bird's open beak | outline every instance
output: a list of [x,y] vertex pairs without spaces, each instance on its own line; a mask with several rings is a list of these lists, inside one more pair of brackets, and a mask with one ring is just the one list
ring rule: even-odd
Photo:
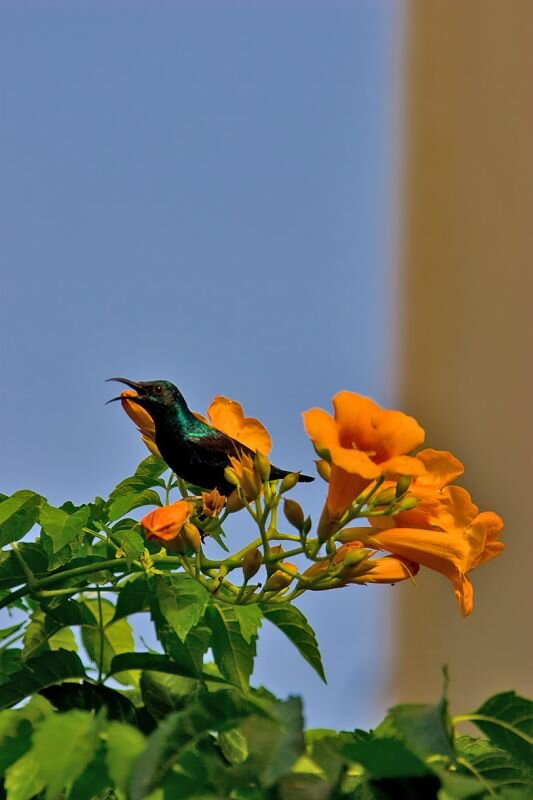
[[[139,393],[143,392],[142,384],[130,380],[125,378],[118,377],[114,377],[106,380],[107,382],[112,381],[123,383],[133,389]],[[105,403],[107,404],[113,402],[118,401],[123,399],[122,395],[112,398]],[[131,396],[127,399],[137,402],[137,398],[135,396]]]

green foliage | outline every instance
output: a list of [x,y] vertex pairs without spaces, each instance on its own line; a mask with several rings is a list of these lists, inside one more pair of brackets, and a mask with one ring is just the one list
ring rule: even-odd
[[[165,463],[151,455],[107,497],[77,507],[68,501],[57,509],[28,489],[0,499],[0,608],[16,608],[18,616],[1,624],[0,637],[0,798],[7,800],[173,800],[374,800],[410,798],[523,800],[533,796],[533,703],[510,692],[493,697],[474,713],[451,720],[445,703],[396,706],[373,732],[305,731],[300,699],[281,700],[250,684],[263,619],[279,628],[322,679],[326,680],[315,633],[302,612],[281,594],[261,592],[261,584],[236,589],[227,580],[227,572],[242,567],[222,550],[222,560],[214,561],[165,552],[144,539],[140,523],[128,515],[134,509],[166,503],[173,479],[164,477]],[[140,614],[151,620],[159,645],[157,653],[134,641],[130,618]],[[197,518],[203,535],[219,541],[222,529],[218,521]],[[458,735],[461,722],[471,721],[480,729],[480,738]]]

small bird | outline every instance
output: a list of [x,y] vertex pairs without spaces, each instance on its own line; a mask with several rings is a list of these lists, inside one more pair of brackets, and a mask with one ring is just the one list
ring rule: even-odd
[[[217,488],[222,494],[229,495],[234,488],[224,477],[224,469],[230,465],[229,458],[243,453],[253,457],[255,452],[243,444],[196,417],[189,408],[183,396],[174,384],[166,380],[136,382],[123,378],[112,378],[108,380],[123,383],[137,392],[137,396],[129,396],[128,400],[136,403],[143,407],[152,417],[155,427],[155,441],[163,459],[178,476],[186,481],[204,489]],[[271,465],[270,480],[278,480],[286,476],[289,472]],[[299,474],[299,482],[307,482],[314,480],[311,476]],[[118,396],[107,402],[122,400],[123,396]]]

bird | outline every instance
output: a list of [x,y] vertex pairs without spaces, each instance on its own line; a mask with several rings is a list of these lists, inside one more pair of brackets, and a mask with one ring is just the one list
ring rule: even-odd
[[[253,458],[255,454],[252,449],[195,416],[188,406],[181,392],[173,383],[163,380],[137,382],[124,378],[115,377],[107,380],[122,383],[136,391],[136,396],[128,396],[128,400],[136,403],[145,409],[153,419],[155,430],[155,442],[164,461],[182,479],[205,490],[217,489],[227,497],[235,488],[225,478],[224,471],[230,464],[229,459],[243,453]],[[271,465],[270,480],[280,480],[291,472]],[[315,479],[310,476],[299,473],[298,482],[309,482]],[[108,403],[125,399],[120,395],[111,399]]]

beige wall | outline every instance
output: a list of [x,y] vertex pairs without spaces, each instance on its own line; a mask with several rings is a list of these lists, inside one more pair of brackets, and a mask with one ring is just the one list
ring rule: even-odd
[[507,549],[501,557],[473,574],[475,608],[470,618],[461,619],[450,584],[442,576],[423,572],[416,588],[405,585],[393,594],[396,655],[392,663],[390,701],[434,700],[441,683],[440,666],[450,664],[453,707],[466,712],[494,692],[512,688],[533,695],[533,2],[529,0],[413,0],[407,3],[406,72],[403,281],[404,311],[399,373],[401,406],[424,423],[430,445],[453,450],[467,466],[464,481],[481,507],[498,511],[505,519]]

